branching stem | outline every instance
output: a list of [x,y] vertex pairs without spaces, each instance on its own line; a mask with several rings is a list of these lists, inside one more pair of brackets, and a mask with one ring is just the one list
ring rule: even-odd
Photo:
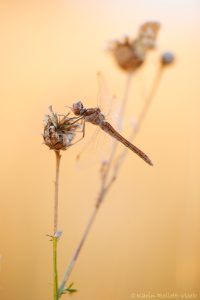
[[[108,161],[105,174],[101,178],[101,185],[99,195],[97,199],[96,204],[90,217],[87,225],[84,231],[80,241],[68,266],[64,274],[63,279],[60,285],[59,290],[59,294],[60,292],[61,294],[64,289],[72,271],[81,251],[82,248],[84,244],[93,225],[95,219],[102,203],[104,199],[104,197],[107,191],[107,187],[106,185],[110,170],[111,170],[113,160],[116,153],[117,146],[118,142],[113,141],[113,145]],[[120,110],[118,122],[118,128],[122,128],[122,119],[127,101],[131,83],[132,76],[132,72],[127,75],[125,86],[124,93],[122,101],[122,105]]]
[[[103,202],[107,193],[116,179],[120,168],[122,164],[127,153],[127,149],[125,149],[119,157],[114,167],[112,176],[108,182],[109,175],[116,152],[118,142],[114,140],[112,149],[107,163],[106,170],[104,174],[101,179],[101,185],[99,195],[96,204],[87,224],[80,241],[68,266],[64,274],[63,279],[59,288],[59,290],[61,293],[64,289],[67,282],[76,263],[82,248],[85,242],[92,227],[101,205]],[[158,70],[156,75],[151,89],[147,97],[143,108],[139,117],[137,126],[132,131],[130,138],[133,139],[138,132],[143,121],[149,109],[151,103],[158,88],[163,71],[162,65]],[[117,129],[121,130],[123,116],[128,98],[131,82],[132,77],[132,73],[128,73],[127,77],[124,91],[124,95],[122,100],[122,104],[119,115],[118,123],[118,127]]]

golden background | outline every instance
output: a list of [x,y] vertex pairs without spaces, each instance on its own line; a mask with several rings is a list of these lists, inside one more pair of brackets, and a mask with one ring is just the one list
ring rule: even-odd
[[[53,201],[55,162],[54,154],[42,144],[43,118],[51,103],[58,112],[64,112],[64,105],[71,105],[76,99],[83,99],[86,106],[96,106],[97,96],[96,71],[102,71],[112,92],[121,97],[126,76],[116,66],[110,56],[104,51],[108,41],[126,34],[134,36],[140,24],[148,20],[158,20],[162,25],[158,40],[158,51],[171,50],[176,54],[176,63],[165,71],[151,108],[135,143],[148,153],[156,165],[152,169],[134,155],[129,154],[117,180],[102,207],[70,279],[80,291],[72,299],[119,300],[132,299],[135,293],[199,292],[200,268],[200,203],[200,171],[200,85],[199,81],[200,61],[199,17],[200,5],[199,0],[165,1],[154,0],[148,1],[123,0],[82,1],[52,0],[32,1],[0,1],[0,35],[1,39],[0,60],[1,71],[0,86],[1,171],[0,248],[0,300],[35,300],[52,299],[52,246],[45,234],[52,234]],[[63,230],[63,236],[59,243],[59,271],[60,279],[79,240],[92,209],[99,189],[99,178],[97,166],[82,170],[78,169],[75,164],[76,153],[82,148],[80,143],[63,154],[61,169],[59,217],[59,228]],[[131,90],[128,109],[134,111],[140,100],[138,86],[142,85],[146,90],[151,80],[151,72],[140,71],[134,80]],[[153,55],[148,64],[153,66],[157,56]]]

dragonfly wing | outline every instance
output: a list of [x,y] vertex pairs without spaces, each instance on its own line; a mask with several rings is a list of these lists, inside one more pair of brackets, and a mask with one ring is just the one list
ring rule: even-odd
[[117,97],[111,93],[107,84],[106,79],[103,74],[99,72],[97,75],[98,89],[98,101],[96,106],[100,108],[101,112],[105,115],[106,119],[115,126],[117,123],[120,107],[119,103],[117,101]]
[[113,139],[97,126],[92,125],[87,123],[86,126],[84,139],[83,139],[81,147],[77,147],[76,161],[77,163],[76,164],[79,169],[87,169],[90,167],[97,166],[103,163],[101,162],[106,160],[111,150],[112,145],[112,141]]

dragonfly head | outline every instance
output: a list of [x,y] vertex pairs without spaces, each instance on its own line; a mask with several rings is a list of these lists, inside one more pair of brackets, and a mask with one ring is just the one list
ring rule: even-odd
[[72,107],[72,110],[75,115],[82,115],[85,111],[85,109],[82,102],[81,101],[77,101],[79,102],[74,103]]

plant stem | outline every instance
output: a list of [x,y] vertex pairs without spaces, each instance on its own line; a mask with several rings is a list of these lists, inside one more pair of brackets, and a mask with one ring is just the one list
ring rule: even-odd
[[54,280],[53,292],[54,298],[52,299],[57,300],[58,300],[58,282],[57,265],[57,237],[53,237],[52,239],[53,245],[53,264]]
[[[102,203],[104,199],[105,192],[107,191],[106,184],[108,177],[116,151],[118,142],[114,141],[113,145],[108,161],[105,174],[101,178],[101,185],[99,195],[97,199],[96,204],[90,217],[86,227],[84,231],[80,241],[68,266],[64,274],[63,279],[60,285],[59,290],[59,294],[62,294],[62,291],[64,291],[65,286],[69,278],[82,249],[84,244],[93,225],[95,219]],[[122,103],[119,115],[118,124],[118,128],[122,127],[122,117],[124,113],[127,101],[131,83],[132,73],[128,73],[127,75]]]
[[149,94],[148,94],[143,107],[140,114],[137,122],[137,126],[134,128],[131,134],[130,139],[132,140],[138,132],[145,118],[150,106],[159,86],[161,78],[162,78],[163,71],[164,69],[163,65],[160,64],[160,65],[157,71],[151,88]]
[[81,239],[75,251],[71,261],[70,262],[64,274],[63,279],[60,285],[59,289],[60,295],[64,289],[70,275],[77,260],[79,256],[81,250],[86,240],[91,229],[97,214],[99,207],[97,207],[95,206],[93,211],[88,222],[86,227],[84,231]]
[[60,164],[61,156],[59,151],[55,151],[56,159],[56,171],[55,186],[55,190],[54,207],[54,235],[57,231],[58,221],[58,203],[59,187],[59,176]]
[[58,300],[58,282],[57,263],[57,244],[58,238],[56,235],[58,224],[58,205],[59,187],[59,178],[60,164],[61,156],[59,151],[55,151],[56,159],[56,170],[55,187],[54,206],[54,225],[53,223],[54,234],[52,238],[53,246],[53,270],[54,274],[53,278],[54,282],[53,293],[54,297],[53,298],[54,300]]

